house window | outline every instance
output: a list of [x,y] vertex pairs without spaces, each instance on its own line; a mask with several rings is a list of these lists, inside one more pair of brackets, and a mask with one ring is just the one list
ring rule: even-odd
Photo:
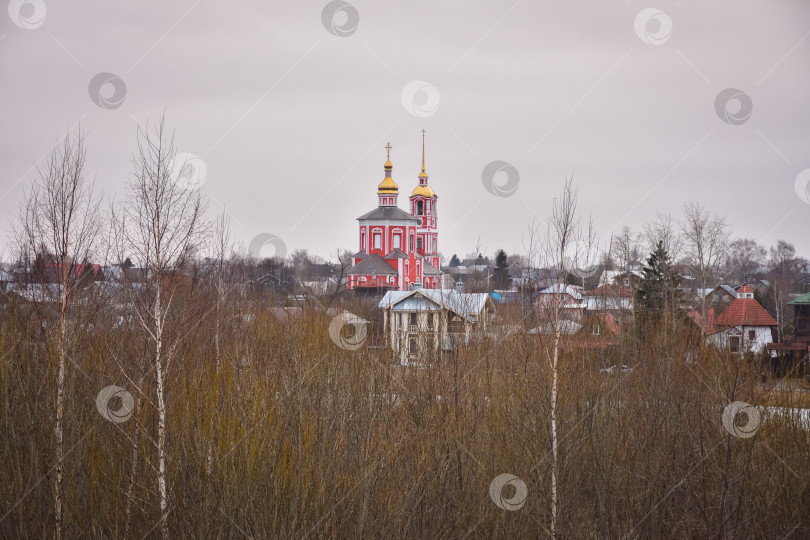
[[729,346],[730,350],[732,353],[736,353],[740,351],[740,337],[738,336],[731,336],[729,339]]
[[427,323],[429,328],[432,329],[434,325],[434,315],[431,313],[429,313],[427,319]]
[[410,339],[409,337],[409,354],[413,355],[416,354],[417,350],[417,346],[416,339],[415,337],[411,337]]
[[411,326],[415,326],[417,323],[417,314],[415,313],[410,313],[410,324]]
[[601,335],[600,328],[600,326],[598,325],[594,325],[592,328],[592,334],[597,336]]
[[755,330],[749,330],[749,335],[748,333],[749,341],[755,341],[756,335],[756,334]]
[[625,277],[623,280],[623,282],[624,286],[629,287],[630,283],[629,278]]

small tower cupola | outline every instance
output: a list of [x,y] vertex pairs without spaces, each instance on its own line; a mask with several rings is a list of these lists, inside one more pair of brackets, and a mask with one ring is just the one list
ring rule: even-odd
[[390,161],[390,151],[392,147],[389,142],[386,146],[387,154],[387,160],[384,166],[385,176],[383,180],[378,186],[378,190],[379,206],[397,206],[398,186],[394,181],[391,175],[392,173],[392,165]]
[[737,290],[737,298],[748,299],[754,299],[754,291],[747,283],[743,283]]

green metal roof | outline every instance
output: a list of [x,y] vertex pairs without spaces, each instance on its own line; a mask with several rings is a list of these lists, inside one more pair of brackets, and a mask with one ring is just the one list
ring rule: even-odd
[[806,293],[806,294],[800,296],[796,298],[788,303],[790,305],[801,305],[810,304],[810,293]]

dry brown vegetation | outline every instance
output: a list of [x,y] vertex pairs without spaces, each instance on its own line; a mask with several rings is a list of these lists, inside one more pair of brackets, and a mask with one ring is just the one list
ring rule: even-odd
[[[167,425],[168,528],[173,538],[294,537],[540,537],[549,535],[550,507],[549,345],[530,335],[480,343],[425,361],[424,368],[404,368],[392,363],[386,349],[341,350],[328,337],[329,319],[312,312],[293,324],[278,321],[263,304],[230,301],[221,317],[219,364],[214,341],[216,318],[203,309],[166,374]],[[660,329],[641,343],[628,336],[613,352],[594,353],[567,347],[560,361],[558,417],[559,447],[559,537],[802,537],[810,533],[810,436],[794,420],[764,420],[754,438],[735,438],[722,428],[723,407],[736,400],[757,404],[773,399],[763,393],[759,369],[746,362],[702,350],[689,339]],[[101,309],[87,333],[71,341],[65,388],[65,459],[62,486],[65,537],[158,537],[161,514],[155,480],[157,468],[155,387],[148,371],[151,343],[137,326],[114,327],[115,314]],[[54,523],[50,475],[53,471],[54,364],[42,349],[29,305],[9,304],[3,313],[0,340],[0,470],[0,537],[52,536]],[[132,393],[138,405],[131,418],[119,424],[105,419],[95,407],[98,391],[114,383]],[[500,510],[489,497],[489,483],[500,473],[513,473],[528,485],[526,505],[517,511]],[[599,367],[619,363],[635,367],[628,374],[600,374]],[[198,296],[201,304],[211,301],[214,294]],[[361,314],[362,306],[346,306]]]
[[[375,538],[554,537],[802,537],[810,534],[810,425],[791,415],[738,416],[736,429],[723,414],[735,402],[792,408],[808,405],[796,392],[769,392],[773,386],[759,362],[707,348],[699,330],[672,309],[647,318],[630,314],[632,323],[604,348],[585,347],[586,338],[562,334],[560,294],[551,313],[506,308],[468,344],[440,354],[427,352],[403,368],[385,345],[378,299],[352,297],[338,287],[307,308],[288,311],[246,272],[256,262],[232,249],[225,216],[209,230],[199,193],[180,182],[172,139],[160,118],[153,131],[141,130],[126,199],[112,208],[114,230],[106,247],[95,227],[97,204],[84,174],[81,135],[56,152],[24,209],[19,248],[22,285],[0,301],[0,537],[179,538],[273,538],[370,537]],[[562,197],[554,200],[546,240],[532,224],[526,258],[533,264],[544,256],[556,266],[557,286],[562,286],[567,248],[582,241],[573,183],[567,180]],[[329,328],[344,308],[372,323],[364,346],[354,351],[339,347]],[[144,268],[107,275],[103,282],[73,272],[111,249],[119,262],[133,253]],[[514,474],[527,488],[527,497],[507,511],[503,502],[523,492],[512,485],[493,495],[492,482],[502,474]],[[551,334],[529,334],[526,329],[552,320]],[[214,259],[201,260],[203,245],[213,243]],[[671,223],[663,222],[661,237],[670,238]]]

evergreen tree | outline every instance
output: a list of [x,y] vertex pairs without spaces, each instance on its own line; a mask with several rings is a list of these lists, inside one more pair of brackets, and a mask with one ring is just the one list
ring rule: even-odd
[[456,254],[453,254],[449,263],[449,267],[453,268],[458,267],[461,263],[460,259],[458,258]]
[[642,319],[648,322],[655,322],[668,315],[673,316],[677,315],[679,307],[681,292],[679,288],[681,277],[673,268],[673,263],[662,241],[659,241],[656,247],[647,260],[645,265],[642,269],[643,277],[636,295],[636,308]]
[[507,255],[504,250],[499,250],[496,254],[494,276],[494,285],[497,290],[505,290],[509,288],[509,265],[507,261]]

